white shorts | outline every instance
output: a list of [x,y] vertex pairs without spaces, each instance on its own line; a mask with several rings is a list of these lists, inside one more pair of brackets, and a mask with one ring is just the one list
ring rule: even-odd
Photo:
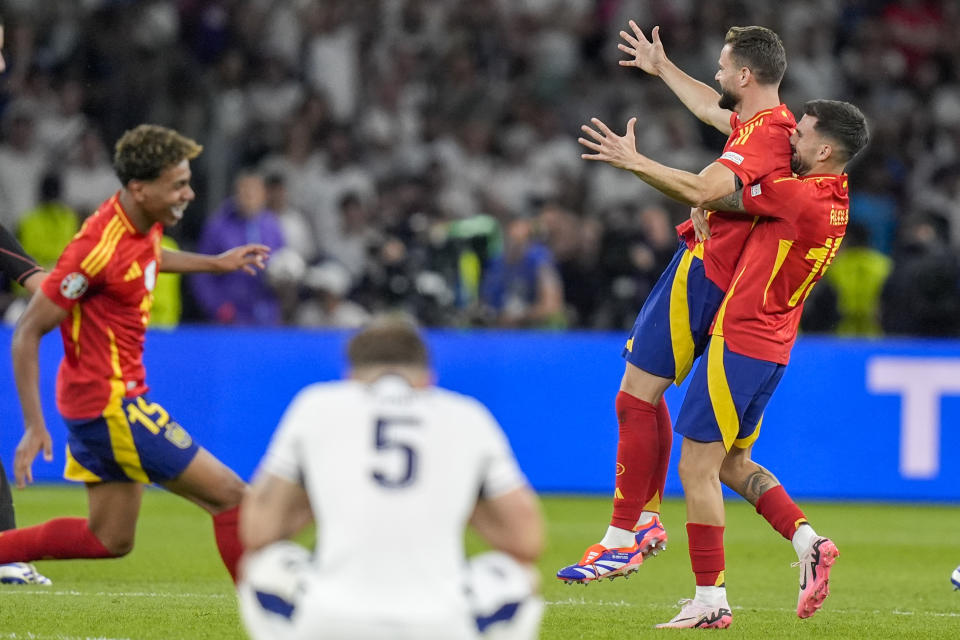
[[474,616],[440,612],[429,619],[392,619],[379,616],[375,603],[371,602],[363,616],[351,616],[327,606],[316,593],[316,575],[308,550],[291,542],[279,542],[245,558],[243,578],[238,587],[241,616],[252,640],[299,640],[328,638],[340,640],[478,640],[533,640],[537,635],[543,610],[543,600],[533,594],[532,572],[501,553],[493,552],[479,555],[468,564],[468,585],[467,594]]

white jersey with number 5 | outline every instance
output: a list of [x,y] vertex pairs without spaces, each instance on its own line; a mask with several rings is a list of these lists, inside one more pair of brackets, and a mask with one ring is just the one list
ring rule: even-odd
[[398,376],[386,376],[371,384],[350,381],[312,385],[301,391],[286,411],[261,466],[262,471],[305,485],[317,523],[316,581],[313,602],[337,618],[381,619],[385,624],[470,618],[463,590],[465,572],[463,539],[465,527],[479,496],[493,498],[526,484],[501,428],[487,409],[474,399],[435,387],[414,389]]

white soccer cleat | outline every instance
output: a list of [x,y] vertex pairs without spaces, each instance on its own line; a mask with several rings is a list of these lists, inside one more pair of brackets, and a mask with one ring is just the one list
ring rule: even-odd
[[960,565],[952,573],[951,578],[951,582],[955,590],[960,590]]
[[23,585],[27,584],[48,586],[52,584],[51,580],[39,573],[33,565],[28,563],[18,562],[16,563],[0,564],[0,584],[10,584]]
[[715,606],[704,604],[694,599],[682,599],[678,604],[682,607],[680,612],[668,622],[655,625],[659,629],[667,628],[682,629],[688,628],[709,629],[724,629],[730,627],[732,620],[732,613],[724,596],[722,602]]

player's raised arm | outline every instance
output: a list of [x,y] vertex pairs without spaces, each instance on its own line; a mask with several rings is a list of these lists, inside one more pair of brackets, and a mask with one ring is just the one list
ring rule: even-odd
[[620,35],[624,42],[617,47],[631,58],[618,62],[622,66],[631,66],[642,70],[649,74],[660,77],[690,111],[700,120],[714,127],[728,136],[732,131],[731,122],[732,111],[719,107],[720,94],[710,86],[689,76],[668,59],[659,36],[659,26],[655,26],[651,32],[651,40],[647,39],[635,21],[630,20],[629,25],[632,32],[620,31]]
[[712,163],[698,174],[665,166],[645,156],[636,150],[635,130],[636,118],[628,120],[625,135],[618,136],[605,124],[595,117],[591,121],[593,127],[584,124],[580,129],[592,139],[578,138],[580,144],[594,152],[581,154],[582,159],[604,161],[618,168],[629,170],[642,180],[669,197],[689,205],[703,207],[706,203],[729,194],[737,189],[737,176],[731,169],[718,162]]
[[53,329],[67,316],[67,312],[48,298],[43,292],[38,292],[31,300],[17,324],[13,335],[11,347],[14,369],[14,375],[24,419],[24,433],[15,453],[14,472],[17,486],[22,488],[28,483],[32,483],[32,461],[42,449],[46,461],[52,460],[52,442],[44,421],[38,387],[39,375],[38,352],[40,339]]
[[242,269],[250,275],[255,275],[258,271],[263,270],[270,253],[270,247],[260,244],[246,244],[229,250],[215,256],[168,249],[163,249],[160,266],[160,272],[191,273],[203,272],[216,273],[228,273]]

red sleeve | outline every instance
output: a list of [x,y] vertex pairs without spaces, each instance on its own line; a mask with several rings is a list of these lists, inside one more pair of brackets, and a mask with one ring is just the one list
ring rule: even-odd
[[750,214],[780,219],[794,222],[808,201],[803,188],[803,182],[795,178],[782,178],[763,182],[743,187],[743,207]]
[[60,307],[68,311],[97,285],[102,282],[108,269],[100,262],[105,259],[97,238],[82,233],[68,244],[54,268],[42,284],[42,292]]
[[751,133],[741,142],[735,142],[726,146],[724,152],[717,160],[736,174],[744,185],[752,184],[770,175],[789,175],[791,152],[789,140],[791,130],[779,123],[759,128]]

